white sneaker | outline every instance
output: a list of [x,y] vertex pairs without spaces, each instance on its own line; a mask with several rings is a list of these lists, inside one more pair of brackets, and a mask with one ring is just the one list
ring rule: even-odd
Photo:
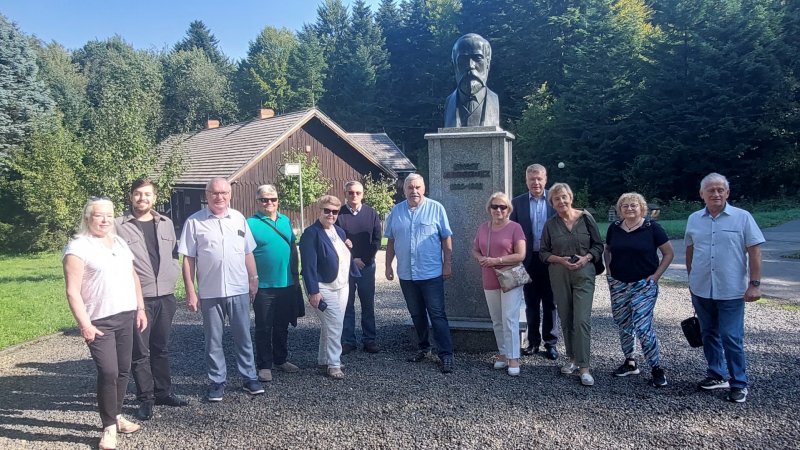
[[578,369],[578,366],[573,362],[571,361],[562,366],[560,370],[562,374],[570,374],[574,372],[574,371]]
[[141,425],[135,423],[128,420],[121,415],[116,415],[117,423],[117,430],[119,433],[128,434],[136,432],[141,429]]
[[520,372],[520,367],[508,367],[507,371],[508,375],[516,377],[517,376],[519,376]]
[[115,424],[104,428],[101,437],[99,444],[99,449],[103,450],[116,449],[117,445],[117,425]]
[[499,370],[507,368],[508,366],[507,362],[499,360],[494,362],[493,368]]
[[580,378],[581,380],[581,384],[585,386],[593,386],[594,384],[594,380],[592,376],[589,372],[588,372],[581,374]]

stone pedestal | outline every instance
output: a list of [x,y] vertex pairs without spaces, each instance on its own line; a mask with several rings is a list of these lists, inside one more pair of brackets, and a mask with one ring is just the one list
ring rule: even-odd
[[453,276],[445,282],[446,308],[456,350],[483,352],[497,349],[482,287],[480,267],[471,255],[472,242],[479,225],[491,219],[485,207],[491,193],[502,191],[512,198],[512,148],[513,134],[496,127],[461,127],[457,128],[440,128],[437,133],[425,134],[429,151],[429,174],[426,183],[426,196],[441,202],[446,209],[453,234]]

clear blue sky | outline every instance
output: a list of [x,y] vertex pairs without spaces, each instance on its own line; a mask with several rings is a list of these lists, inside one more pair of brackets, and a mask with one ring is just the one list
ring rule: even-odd
[[[191,1],[175,0],[4,0],[0,5],[0,13],[13,22],[26,34],[34,35],[46,42],[55,41],[70,49],[80,48],[87,42],[94,39],[102,40],[117,34],[138,49],[151,49],[158,50],[171,47],[184,37],[191,21],[202,20],[220,42],[221,49],[228,57],[240,59],[246,56],[248,45],[265,26],[284,27],[298,31],[304,23],[313,23],[316,19],[317,9],[322,0],[195,0]],[[367,0],[373,11],[377,11],[379,0]],[[347,6],[355,0],[343,0]]]

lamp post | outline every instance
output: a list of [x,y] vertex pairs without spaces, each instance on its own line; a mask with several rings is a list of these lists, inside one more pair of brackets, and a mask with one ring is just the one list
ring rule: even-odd
[[302,178],[301,163],[300,162],[296,163],[288,163],[283,166],[283,171],[284,175],[289,176],[298,176],[299,178],[300,211],[301,215],[300,219],[301,223],[301,229],[304,230],[305,229],[304,220],[304,206],[303,189]]

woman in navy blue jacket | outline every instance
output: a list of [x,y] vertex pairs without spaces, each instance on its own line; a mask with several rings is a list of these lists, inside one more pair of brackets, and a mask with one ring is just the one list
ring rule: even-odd
[[349,290],[348,282],[350,276],[360,277],[360,272],[352,260],[349,248],[353,245],[346,239],[344,230],[335,225],[341,205],[340,199],[330,195],[324,195],[317,202],[320,212],[319,219],[304,230],[299,245],[302,264],[301,274],[309,297],[308,299],[321,323],[318,357],[318,365],[326,370],[327,375],[334,379],[344,379],[344,374],[341,369],[341,337],[345,312]]

